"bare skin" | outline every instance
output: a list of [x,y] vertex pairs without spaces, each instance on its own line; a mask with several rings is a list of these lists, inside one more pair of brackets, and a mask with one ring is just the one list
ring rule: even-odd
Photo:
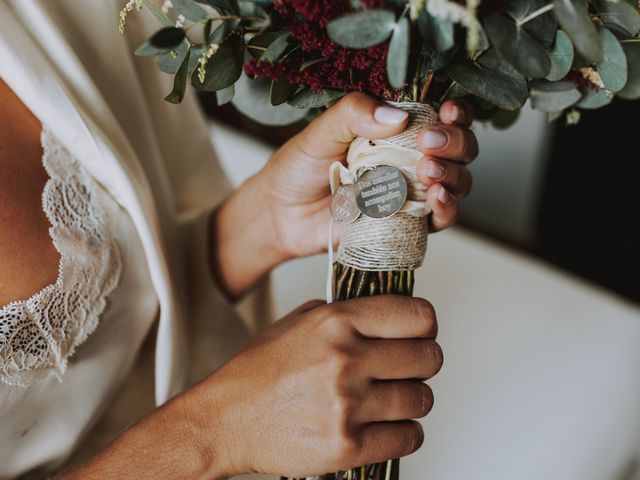
[[[265,330],[244,349],[199,384],[187,390],[130,428],[88,462],[56,477],[60,480],[189,478],[217,480],[252,472],[303,477],[408,455],[419,448],[425,436],[419,423],[414,420],[427,414],[433,405],[433,393],[422,381],[436,374],[443,364],[442,351],[434,339],[437,330],[434,308],[423,299],[387,295],[326,305],[318,301],[306,304]],[[326,165],[344,156],[349,140],[359,133],[375,138],[389,136],[405,127],[406,119],[384,124],[375,119],[379,103],[363,95],[350,95],[275,154],[269,165],[225,201],[213,216],[211,242],[212,272],[231,299],[239,297],[274,266],[288,259],[318,252],[324,248],[327,200]],[[0,262],[0,304],[27,297],[56,279],[58,258],[48,234],[49,223],[41,211],[41,193],[47,178],[41,164],[40,125],[3,82],[0,86]],[[462,118],[450,119],[447,143],[435,151],[423,145],[424,161],[434,160],[445,166],[445,175],[437,180],[419,171],[434,197],[446,189],[447,196],[432,198],[436,230],[452,224],[457,214],[457,200],[467,194],[471,182],[465,165],[476,156],[477,146],[467,127],[473,117],[465,104],[445,104],[440,111],[443,120],[456,108],[465,112]],[[284,189],[303,174],[317,179],[304,194]],[[280,168],[294,173],[282,184],[273,184]]]
[[[40,144],[41,127],[38,121],[0,78],[0,206],[0,298],[0,306],[15,300],[24,300],[56,280],[59,255],[53,246],[48,232],[49,222],[42,209],[42,190],[48,178],[42,163],[42,150]],[[39,268],[24,268],[35,265]]]

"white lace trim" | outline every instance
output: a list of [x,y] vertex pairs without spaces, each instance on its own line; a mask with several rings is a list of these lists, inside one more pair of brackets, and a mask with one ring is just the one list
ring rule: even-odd
[[26,385],[52,371],[60,380],[74,351],[96,328],[106,305],[106,298],[118,284],[121,271],[120,252],[106,225],[106,213],[99,201],[96,184],[83,168],[47,129],[43,128],[41,139],[43,150],[43,163],[49,177],[42,194],[43,208],[51,224],[49,231],[54,246],[60,254],[59,272],[56,283],[48,286],[25,301],[13,302],[0,309],[0,381],[12,385]]

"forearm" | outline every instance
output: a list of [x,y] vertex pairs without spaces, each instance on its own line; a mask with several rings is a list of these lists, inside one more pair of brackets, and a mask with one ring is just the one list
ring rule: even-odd
[[263,185],[264,179],[257,175],[247,180],[242,186],[223,202],[212,216],[210,228],[210,265],[212,274],[220,287],[228,297],[234,300],[240,297],[273,268],[288,258],[285,252],[280,248],[268,200],[268,186]]
[[195,432],[202,431],[189,420],[190,416],[184,413],[182,400],[174,400],[123,433],[107,447],[90,460],[76,468],[57,476],[52,480],[114,480],[130,479],[143,480],[148,479],[159,480],[181,478],[216,480],[223,480],[233,475],[222,461],[227,457],[218,453],[214,442],[201,438],[197,438]]

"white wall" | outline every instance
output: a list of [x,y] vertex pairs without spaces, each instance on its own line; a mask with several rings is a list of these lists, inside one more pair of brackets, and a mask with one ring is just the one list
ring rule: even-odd
[[535,218],[546,155],[550,144],[552,129],[548,122],[546,115],[532,110],[527,106],[522,112],[516,124],[508,130],[498,130],[485,124],[477,123],[474,127],[480,146],[480,156],[470,167],[474,178],[474,186],[471,195],[462,203],[461,218],[470,224],[524,246],[532,246],[535,239]]

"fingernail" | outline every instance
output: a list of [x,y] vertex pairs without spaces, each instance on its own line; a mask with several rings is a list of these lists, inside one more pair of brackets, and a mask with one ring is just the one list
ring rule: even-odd
[[402,110],[388,106],[381,106],[376,109],[374,113],[374,117],[378,123],[385,125],[392,126],[399,125],[408,118],[408,113]]
[[464,109],[463,109],[456,105],[454,105],[451,110],[450,117],[450,121],[453,123],[460,123],[464,121],[465,113]]
[[429,177],[433,179],[439,179],[443,177],[445,173],[445,169],[443,165],[437,162],[433,161],[428,161],[427,166],[427,170],[426,172]]
[[438,194],[438,199],[441,203],[445,204],[449,202],[450,198],[450,196],[446,189],[443,187]]
[[422,142],[423,146],[429,149],[439,149],[445,146],[448,140],[447,135],[443,131],[439,130],[435,130],[427,130],[422,136]]

